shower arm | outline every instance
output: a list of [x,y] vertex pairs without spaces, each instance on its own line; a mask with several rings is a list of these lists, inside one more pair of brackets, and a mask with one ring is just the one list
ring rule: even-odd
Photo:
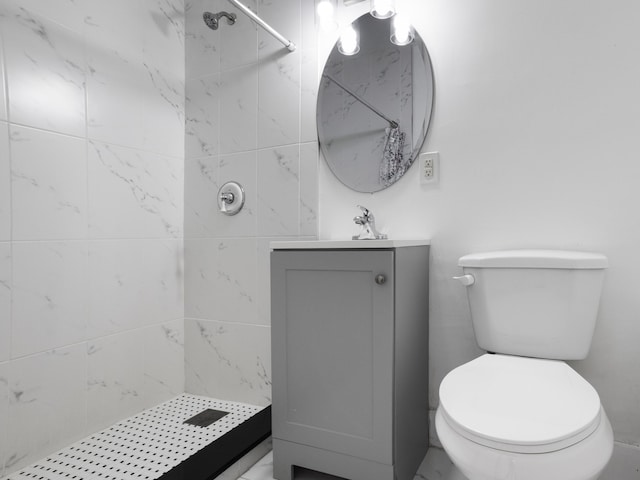
[[292,42],[285,38],[259,17],[251,10],[243,4],[236,0],[227,0],[235,6],[257,24],[263,28],[280,42],[291,52],[295,51],[296,45]]
[[326,78],[335,84],[354,98],[368,108],[377,115],[383,119],[388,122],[391,128],[398,128],[398,122],[394,121],[390,119],[366,101],[359,96],[343,85],[329,74],[323,73],[322,76]]

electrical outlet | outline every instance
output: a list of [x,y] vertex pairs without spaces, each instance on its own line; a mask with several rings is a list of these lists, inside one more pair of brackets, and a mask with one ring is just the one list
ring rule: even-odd
[[420,184],[430,184],[437,183],[439,171],[439,152],[429,152],[427,153],[422,153],[419,157],[420,179]]

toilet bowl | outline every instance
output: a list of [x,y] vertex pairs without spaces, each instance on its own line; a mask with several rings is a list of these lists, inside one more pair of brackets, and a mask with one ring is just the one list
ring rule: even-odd
[[440,389],[440,405],[436,414],[436,428],[443,447],[453,462],[469,480],[596,480],[611,457],[613,445],[613,435],[610,423],[600,404],[600,399],[594,388],[564,362],[504,355],[486,354],[451,371],[442,382]]
[[436,415],[436,429],[440,442],[452,461],[469,480],[596,480],[607,465],[613,450],[613,432],[596,390],[564,361],[584,359],[589,351],[596,321],[603,278],[608,262],[604,255],[591,253],[549,250],[512,250],[466,255],[458,261],[465,275],[456,277],[466,288],[475,336],[479,346],[489,352],[449,372],[440,385],[440,403]]

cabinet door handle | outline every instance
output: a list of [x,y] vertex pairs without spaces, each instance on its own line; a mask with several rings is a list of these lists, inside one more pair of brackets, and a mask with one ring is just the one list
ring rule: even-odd
[[386,281],[386,276],[382,274],[378,274],[375,278],[375,282],[379,285],[383,285]]

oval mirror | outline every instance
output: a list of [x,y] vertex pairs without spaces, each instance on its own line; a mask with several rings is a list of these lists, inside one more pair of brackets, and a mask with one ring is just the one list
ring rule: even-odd
[[432,68],[428,52],[418,33],[410,44],[400,47],[390,41],[391,19],[379,20],[367,13],[353,22],[353,26],[359,33],[359,52],[349,56],[340,52],[336,43],[329,56],[320,81],[317,105],[317,122],[320,147],[331,170],[342,183],[355,191],[370,193],[382,190],[397,182],[409,168],[419,153],[426,137],[432,112],[434,83]]

